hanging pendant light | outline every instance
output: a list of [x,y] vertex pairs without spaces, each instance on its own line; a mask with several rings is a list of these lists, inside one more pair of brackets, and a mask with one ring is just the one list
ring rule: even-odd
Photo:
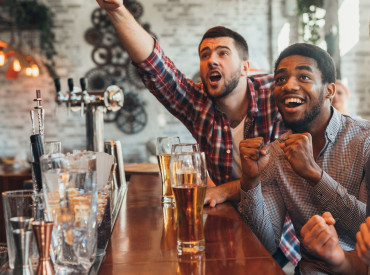
[[32,64],[31,69],[32,67],[32,76],[35,77],[39,76],[40,70],[39,72],[39,68],[37,64]]
[[16,72],[20,72],[22,68],[20,63],[18,59],[16,58],[15,58],[12,65],[13,66],[13,70]]
[[2,67],[6,62],[6,56],[4,50],[3,52],[3,48],[0,48],[0,67]]

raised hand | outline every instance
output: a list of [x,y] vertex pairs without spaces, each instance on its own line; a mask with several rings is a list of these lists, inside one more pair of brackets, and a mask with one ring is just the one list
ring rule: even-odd
[[123,6],[123,0],[96,0],[100,7],[108,12],[111,11],[113,11],[122,6]]
[[289,162],[293,170],[300,176],[308,180],[311,185],[315,185],[321,180],[322,170],[315,161],[313,152],[312,139],[311,134],[307,133],[301,133],[297,134],[290,134],[287,140],[279,145],[284,152],[284,156]]
[[303,238],[302,245],[312,254],[321,259],[331,266],[338,267],[342,265],[346,258],[345,253],[341,247],[339,241],[337,233],[334,227],[335,221],[330,212],[325,212],[322,216],[316,215],[312,216],[307,223],[303,226],[301,230],[301,234]]
[[263,138],[259,137],[255,138],[252,138],[241,141],[239,145],[240,153],[242,168],[241,184],[244,190],[252,189],[258,185],[259,179],[259,175],[266,165],[269,159],[268,154],[268,148],[264,144]]
[[356,247],[357,254],[361,261],[367,265],[370,265],[370,217],[368,217],[364,223],[360,225],[360,230],[357,234],[356,236],[357,240]]

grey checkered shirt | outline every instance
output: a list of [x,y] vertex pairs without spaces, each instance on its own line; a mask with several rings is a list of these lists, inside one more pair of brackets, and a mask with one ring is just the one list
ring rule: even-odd
[[[284,134],[277,140],[270,144],[270,160],[260,177],[261,183],[255,188],[247,192],[241,191],[241,200],[239,209],[248,224],[270,253],[274,253],[278,247],[286,211],[290,214],[298,239],[302,241],[300,231],[303,225],[314,215],[328,211],[332,214],[336,221],[335,227],[337,231],[341,245],[344,250],[355,250],[356,234],[361,223],[365,221],[367,194],[365,180],[365,165],[370,156],[370,121],[362,120],[356,120],[348,116],[341,115],[332,107],[332,116],[326,131],[326,144],[315,162],[324,170],[320,183],[313,187],[304,179],[299,176],[294,172],[289,163],[283,156],[283,152],[279,146],[289,133]],[[301,274],[311,274],[330,273],[325,264],[312,256],[301,246],[302,259],[300,265]]]

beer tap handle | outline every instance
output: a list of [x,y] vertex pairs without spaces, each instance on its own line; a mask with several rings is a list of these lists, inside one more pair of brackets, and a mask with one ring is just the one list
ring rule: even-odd
[[87,78],[80,78],[80,84],[82,91],[87,91]]
[[68,87],[70,92],[73,92],[74,85],[73,78],[68,78]]
[[60,78],[55,78],[54,81],[55,86],[56,90],[57,95],[61,90]]
[[71,98],[73,91],[74,85],[73,78],[68,78],[68,85],[69,93],[67,105],[67,115],[70,116],[71,106]]
[[82,92],[81,95],[81,108],[80,113],[81,111],[81,116],[83,116],[84,112],[85,97],[87,94],[87,78],[80,78],[80,84]]

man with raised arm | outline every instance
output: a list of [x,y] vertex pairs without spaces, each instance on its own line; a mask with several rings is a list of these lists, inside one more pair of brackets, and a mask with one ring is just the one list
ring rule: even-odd
[[[303,43],[297,43],[286,48],[280,55],[275,64],[275,81],[274,96],[285,125],[291,129],[266,147],[261,137],[244,140],[240,144],[240,149],[242,164],[240,213],[271,254],[275,253],[279,243],[285,215],[289,213],[299,240],[302,245],[304,231],[303,226],[314,216],[328,211],[336,221],[335,226],[338,236],[338,241],[342,249],[347,251],[355,248],[357,232],[361,223],[365,221],[366,209],[366,200],[365,165],[370,157],[370,122],[341,115],[336,109],[331,106],[331,101],[335,93],[335,67],[332,58],[323,50],[316,46]],[[310,252],[306,243],[301,248],[302,259],[297,268],[301,274],[326,274],[332,271],[325,260]]]
[[[198,48],[200,60],[200,67],[201,83],[196,83],[189,79],[176,68],[171,60],[166,56],[156,40],[151,37],[136,21],[120,0],[97,0],[98,4],[106,10],[122,44],[128,53],[148,89],[163,105],[187,127],[206,154],[208,171],[213,181],[220,188],[208,188],[205,202],[213,206],[228,199],[239,200],[241,167],[239,149],[239,142],[245,138],[260,137],[267,143],[277,138],[283,130],[280,126],[280,116],[272,96],[273,80],[272,75],[264,75],[248,77],[249,66],[248,55],[248,46],[244,38],[237,33],[224,27],[216,27],[209,30],[205,33]],[[282,240],[281,249],[295,265],[299,259],[298,244],[288,217]],[[287,236],[288,241],[283,237]]]

